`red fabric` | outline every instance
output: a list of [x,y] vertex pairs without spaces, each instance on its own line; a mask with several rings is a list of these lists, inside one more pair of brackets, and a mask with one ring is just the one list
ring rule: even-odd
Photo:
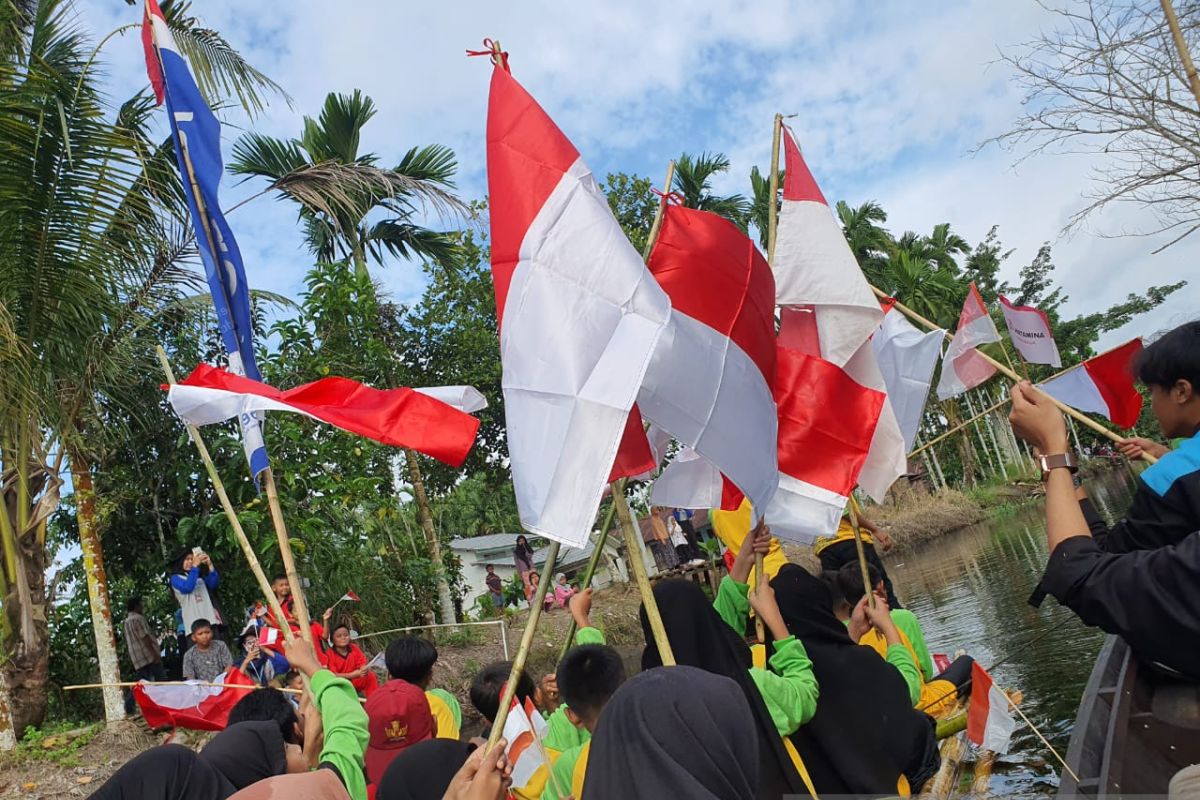
[[812,201],[828,206],[827,202],[803,158],[798,145],[791,130],[787,125],[782,125],[782,132],[785,160],[785,175],[783,193],[783,200]]
[[740,508],[745,496],[737,486],[730,480],[722,474],[722,492],[720,509],[726,511],[736,511]]
[[[968,390],[984,383],[997,371],[995,366],[981,355],[976,348],[972,347],[953,359],[952,366],[954,372]],[[956,333],[974,320],[989,316],[986,306],[975,284],[972,282],[959,317]]]
[[982,745],[988,715],[990,708],[989,692],[993,682],[990,675],[976,662],[972,666],[972,677],[971,692],[968,710],[967,737],[978,746]]
[[987,308],[974,282],[969,284],[969,291],[960,314],[956,330],[963,328],[973,320],[988,316]]
[[[332,646],[322,652],[319,657],[322,664],[334,674],[341,675],[359,670],[369,663],[365,655],[357,645],[351,643],[347,654],[343,656]],[[368,697],[379,687],[377,676],[371,671],[364,676],[352,679],[348,679],[355,689]]]
[[227,688],[195,705],[183,708],[173,708],[159,704],[147,693],[147,688],[153,689],[153,683],[139,683],[133,687],[133,695],[148,726],[153,729],[168,726],[196,730],[220,731],[226,727],[229,714],[235,704],[247,694],[257,688],[257,684],[237,669],[231,668],[224,675],[217,678],[214,683],[230,684],[240,686],[245,685],[245,689]]
[[390,445],[411,448],[456,467],[462,464],[474,443],[479,420],[439,400],[406,387],[387,390],[376,389],[346,378],[331,377],[283,391],[202,363],[183,381],[183,385],[205,387],[265,397],[288,405],[341,429]]
[[487,163],[493,280],[498,318],[502,322],[508,290],[526,231],[566,172],[579,157],[578,151],[539,105],[505,69],[494,68],[490,87],[487,127]]
[[819,357],[821,353],[819,332],[816,323],[816,316],[814,307],[810,305],[785,307],[780,309],[780,327],[777,344],[791,350]]
[[368,715],[369,743],[365,755],[365,765],[368,782],[377,783],[392,760],[405,749],[415,743],[433,738],[436,731],[436,724],[424,692],[418,687],[405,681],[392,679],[371,694],[364,707]]
[[646,265],[671,299],[673,310],[686,315],[729,337],[759,368],[769,387],[773,383],[775,355],[775,283],[771,269],[753,242],[729,220],[711,213],[668,204],[664,210],[662,228]]
[[639,409],[635,403],[629,415],[608,481],[611,483],[621,478],[632,477],[657,469],[657,464],[647,436]]
[[865,462],[885,398],[885,393],[859,385],[838,366],[814,356],[780,346],[776,370],[775,396],[779,415],[779,470],[797,479],[842,495],[849,495]]
[[156,104],[161,105],[164,99],[164,80],[161,65],[155,47],[151,21],[153,15],[165,19],[156,0],[146,0],[146,7],[142,25],[141,36],[144,49],[148,75],[155,94]]
[[1127,428],[1135,425],[1142,411],[1143,398],[1136,388],[1132,371],[1133,361],[1143,348],[1141,339],[1134,339],[1119,347],[1084,362],[1084,366],[1109,409],[1109,418],[1115,424]]

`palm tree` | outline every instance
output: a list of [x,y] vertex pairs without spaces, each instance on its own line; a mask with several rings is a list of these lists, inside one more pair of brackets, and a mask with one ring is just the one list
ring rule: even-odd
[[[80,26],[77,12],[69,0],[24,0],[0,10],[0,236],[0,397],[0,555],[0,594],[4,599],[0,628],[0,749],[15,745],[15,734],[42,722],[46,711],[48,654],[47,521],[59,506],[63,470],[70,469],[77,498],[77,516],[102,680],[116,678],[116,656],[99,542],[100,522],[90,485],[95,459],[107,433],[96,411],[101,399],[117,400],[129,373],[153,363],[149,354],[132,349],[133,335],[196,274],[181,265],[194,253],[177,175],[171,185],[163,180],[173,156],[168,144],[150,142],[145,126],[154,104],[142,95],[114,107],[99,83],[98,52]],[[163,8],[183,47],[199,46],[209,57],[199,83],[254,95],[263,84],[215,32],[185,28],[195,21],[179,15],[187,7],[164,2]],[[106,714],[111,721],[121,716],[120,695],[106,695]]]
[[[437,144],[409,150],[396,168],[380,167],[377,154],[359,154],[361,131],[377,111],[372,100],[356,89],[352,95],[329,94],[317,119],[306,117],[300,139],[282,140],[255,134],[244,135],[235,145],[230,170],[236,174],[269,178],[272,182],[265,191],[275,191],[299,204],[308,246],[320,261],[347,259],[354,264],[356,278],[369,288],[368,259],[382,265],[390,257],[424,256],[440,266],[454,268],[460,255],[457,236],[433,231],[412,222],[424,203],[442,211],[466,209],[449,191],[457,165],[452,150]],[[455,621],[455,613],[449,584],[441,567],[441,549],[415,450],[405,449],[407,468],[424,534],[438,572],[439,605],[444,623]]]
[[[770,193],[770,178],[761,174],[759,169],[756,165],[752,170],[750,176],[753,197],[749,214],[749,221],[754,225],[758,232],[759,244],[765,253],[767,249],[769,240],[769,227],[771,202]],[[785,170],[779,170],[777,187],[782,187],[785,179]],[[779,205],[779,200],[778,195],[774,201],[778,213]]]
[[881,225],[887,221],[887,214],[876,201],[868,201],[853,209],[844,201],[837,201],[836,212],[842,226],[844,234],[856,259],[870,282],[878,286],[883,263],[893,244],[891,234]]
[[368,259],[382,265],[390,257],[422,256],[444,266],[453,266],[458,255],[454,237],[420,226],[413,221],[425,205],[439,212],[462,209],[461,203],[449,192],[457,165],[452,150],[437,144],[409,150],[395,168],[382,167],[377,154],[359,152],[362,129],[377,113],[372,99],[356,90],[350,95],[329,93],[316,120],[307,116],[299,139],[280,139],[253,133],[242,136],[235,145],[229,170],[235,174],[268,178],[270,184],[264,192],[275,191],[299,205],[308,246],[320,261],[350,260],[360,275],[366,275]]
[[932,235],[924,239],[929,248],[929,257],[939,269],[958,275],[960,270],[955,255],[969,255],[971,249],[966,240],[962,237],[952,232],[949,223],[942,223],[935,225]]
[[703,153],[697,157],[684,153],[678,158],[672,184],[673,190],[679,194],[685,207],[710,212],[731,220],[743,231],[747,230],[752,203],[740,194],[721,196],[712,193],[712,180],[714,176],[729,171],[730,160],[722,153]]

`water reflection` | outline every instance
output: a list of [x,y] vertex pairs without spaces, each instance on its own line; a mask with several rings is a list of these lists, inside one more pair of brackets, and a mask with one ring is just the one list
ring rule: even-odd
[[[1049,597],[1039,610],[1026,603],[1045,567],[1047,555],[1043,510],[1040,504],[1004,518],[975,525],[911,552],[888,558],[888,568],[903,602],[920,618],[932,652],[952,653],[963,649],[991,670],[998,683],[1024,691],[1023,709],[1061,754],[1065,752],[1081,695],[1104,636],[1098,630],[1086,627],[1071,613]],[[1057,782],[1058,763],[1026,726],[1019,727],[1012,751],[997,767],[992,789],[999,795],[1051,794]],[[1087,485],[1099,509],[1111,520],[1128,506],[1133,486],[1128,472],[1115,471]]]

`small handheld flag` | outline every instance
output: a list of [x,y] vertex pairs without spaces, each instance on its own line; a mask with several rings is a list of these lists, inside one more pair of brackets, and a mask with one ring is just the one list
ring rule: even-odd
[[1133,360],[1142,349],[1141,339],[1134,339],[1114,349],[1092,358],[1039,385],[1040,389],[1052,397],[1081,411],[1100,414],[1119,426],[1128,428],[1136,424],[1142,409],[1143,397],[1134,384],[1132,369]]
[[1005,296],[999,295],[1001,308],[1013,345],[1024,360],[1029,363],[1044,364],[1059,368],[1062,364],[1061,360],[1046,313],[1034,307],[1013,305]]
[[995,374],[996,368],[975,350],[981,344],[1000,342],[1000,336],[974,283],[971,283],[953,338],[943,361],[942,371],[937,390],[938,400],[945,400],[962,394],[983,383]]
[[360,599],[353,591],[349,590],[340,598],[339,602],[343,601],[352,602],[359,602]]

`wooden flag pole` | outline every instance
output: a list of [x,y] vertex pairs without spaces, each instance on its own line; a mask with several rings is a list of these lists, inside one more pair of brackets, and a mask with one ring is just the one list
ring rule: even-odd
[[544,599],[558,555],[560,547],[559,542],[552,540],[548,549],[546,561],[541,572],[538,585],[531,600],[530,616],[526,624],[518,650],[514,658],[511,671],[502,691],[499,705],[485,749],[485,753],[491,751],[501,737],[511,704],[515,694],[516,686],[523,672],[544,604]]
[[1159,0],[1187,77],[1191,91],[1196,101],[1200,106],[1200,77],[1193,62],[1172,4],[1171,0]]
[[[1084,414],[1043,392],[1035,386],[1035,390],[1047,397],[1060,411],[1101,435],[1119,444],[1124,441],[1122,437]],[[931,331],[941,329],[937,325],[897,300],[893,307]],[[1016,383],[1023,379],[1013,370],[981,350],[975,349],[979,356]],[[873,292],[882,299],[891,297],[872,285]],[[1148,453],[1143,453],[1142,458],[1152,464],[1158,460]],[[945,332],[946,338],[952,338],[951,332]]]
[[663,666],[674,666],[676,662],[648,576],[639,543],[639,539],[624,492],[626,482],[622,479],[614,482],[612,486],[613,502],[624,537],[630,569],[633,573],[643,600],[643,604]]
[[[594,545],[594,550],[585,569],[581,584],[580,592],[590,588],[596,568],[600,559],[613,523],[616,510],[615,501],[610,507],[601,526],[599,535]],[[574,618],[572,618],[557,659],[560,663],[572,645],[577,628]]]
[[864,588],[870,607],[874,608],[876,604],[873,587],[870,581],[868,565],[865,554],[865,549],[859,523],[859,515],[861,511],[856,498],[851,492],[847,509],[854,537]]
[[[279,602],[272,590],[269,582],[238,518],[205,444],[197,428],[189,423],[184,423],[188,434],[196,446],[226,516],[232,527],[238,542],[254,576],[277,620],[281,621],[285,639],[291,641],[293,635]],[[156,349],[157,355],[169,384],[176,384],[175,378],[164,349],[160,345]]]
[[1004,397],[1003,399],[938,436],[924,443],[909,453],[907,458],[911,458],[925,451],[990,413],[992,413],[1011,401],[1010,397]]
[[[268,466],[262,473],[262,478],[266,492],[274,529],[281,554],[282,561],[289,585],[297,622],[300,628],[301,637],[309,644],[313,645],[310,616],[290,543],[289,537],[279,501],[272,468]],[[291,627],[285,617],[279,617],[281,626]]]
[[643,260],[647,261],[660,233],[668,197],[670,193],[676,168],[676,161],[670,160],[668,166],[662,196],[656,211],[643,253]]

